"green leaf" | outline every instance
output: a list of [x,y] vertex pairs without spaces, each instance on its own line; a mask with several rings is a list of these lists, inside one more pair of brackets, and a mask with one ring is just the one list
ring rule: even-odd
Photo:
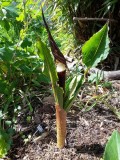
[[0,60],[1,58],[4,62],[8,62],[8,63],[12,60],[13,56],[14,55],[13,50],[12,50],[8,48],[2,47],[4,48],[0,48]]
[[83,76],[79,75],[80,76],[75,76],[72,80],[72,78],[67,80],[66,83],[66,89],[65,87],[66,92],[64,100],[64,106],[63,106],[66,111],[68,111],[71,107],[73,103],[79,92],[81,86],[83,82]]
[[18,15],[20,16],[15,18],[17,19],[15,20],[23,22],[25,17],[24,12],[23,12]]
[[[37,74],[37,79],[35,80],[34,79],[32,80],[34,82],[34,84],[36,84],[37,85],[38,82],[38,86],[40,86],[40,84],[41,82],[44,82],[44,83],[50,83],[50,79],[45,75],[43,73],[39,73]],[[36,81],[36,82],[35,81]]]
[[112,135],[106,145],[105,151],[104,154],[104,160],[120,160],[120,134],[115,130],[112,134]]
[[29,38],[26,37],[23,41],[21,45],[22,48],[26,48],[28,46],[29,48],[32,44],[32,43]]
[[12,121],[6,120],[5,123],[8,127],[9,126],[12,124]]
[[51,55],[49,50],[46,45],[42,42],[40,38],[39,39],[37,43],[38,53],[40,57],[44,60],[44,71],[45,75],[49,76],[49,77],[51,81],[54,95],[55,101],[58,105],[59,104],[60,107],[63,107],[63,89],[57,84],[58,80],[58,76],[57,75],[55,63],[52,55]]
[[9,134],[7,134],[1,127],[0,130],[0,158],[6,157],[5,156],[10,148],[11,142],[12,144],[12,141]]
[[72,77],[71,77],[67,79],[65,83],[65,94],[66,96],[70,94],[70,87],[69,87],[72,80]]
[[104,76],[102,72],[101,70],[101,72],[93,73],[88,77],[88,82],[93,83],[95,83],[96,81],[96,83],[101,81],[102,80]]
[[95,34],[83,45],[82,50],[82,58],[83,62],[88,68],[97,66],[97,64],[107,58],[107,57],[109,53],[109,44],[110,42],[108,36],[108,26],[109,25],[105,24],[102,29]]
[[2,2],[1,6],[4,7],[11,5],[10,4],[10,2]]
[[21,65],[20,67],[21,71],[27,75],[28,74],[32,74],[33,72],[33,68],[31,68],[27,65]]
[[4,28],[7,30],[5,31],[9,31],[10,30],[10,26],[9,21],[8,22],[5,18],[2,22],[3,22]]
[[70,97],[74,94],[77,86],[77,77],[75,76],[72,80],[70,84],[69,85],[69,92],[70,90],[69,95]]
[[11,18],[16,18],[18,15],[18,11],[15,5],[10,5],[12,6],[7,6],[3,8],[7,11],[7,17],[9,18],[13,17]]
[[7,95],[9,93],[8,84],[6,81],[0,80],[0,93],[3,94]]

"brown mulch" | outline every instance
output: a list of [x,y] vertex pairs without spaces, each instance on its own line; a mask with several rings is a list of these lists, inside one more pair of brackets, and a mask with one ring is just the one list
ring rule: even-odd
[[[84,100],[87,96],[81,90],[82,95],[79,95],[75,103],[71,109],[68,113],[67,118],[67,133],[66,144],[63,149],[58,149],[56,146],[56,133],[55,114],[55,110],[53,105],[50,100],[49,103],[45,102],[46,100],[43,99],[43,104],[39,102],[39,100],[34,98],[34,108],[35,106],[34,114],[30,116],[32,116],[32,123],[26,123],[25,122],[23,126],[21,119],[25,119],[23,118],[27,115],[23,115],[20,120],[22,128],[27,128],[27,130],[23,130],[22,135],[26,136],[30,135],[33,137],[26,143],[24,142],[19,133],[19,132],[15,135],[14,140],[13,146],[8,156],[12,160],[100,160],[103,156],[104,149],[109,136],[110,136],[114,129],[120,130],[120,121],[118,118],[103,102],[99,103],[89,111],[85,113],[85,108],[80,109],[81,102],[79,102],[83,100],[82,105],[84,105]],[[114,104],[114,107],[120,107],[120,96],[119,91],[115,90],[109,93],[108,105]],[[40,124],[43,128],[45,133],[37,133],[36,136],[33,136],[36,130],[36,127]],[[36,138],[45,134],[48,133],[43,138],[35,140]],[[91,92],[91,86],[86,90]],[[108,90],[104,92],[108,92]],[[117,95],[117,99],[116,96],[114,96]]]

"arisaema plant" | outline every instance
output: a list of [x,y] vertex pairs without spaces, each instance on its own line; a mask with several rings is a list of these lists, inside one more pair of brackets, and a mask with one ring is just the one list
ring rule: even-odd
[[[80,88],[84,81],[84,76],[80,75],[78,75],[68,78],[66,78],[66,71],[67,65],[66,60],[61,52],[57,46],[51,34],[47,24],[44,17],[44,15],[42,12],[44,22],[48,33],[49,41],[52,53],[50,51],[46,45],[42,42],[40,38],[39,37],[37,43],[38,53],[39,55],[44,62],[44,74],[46,74],[50,79],[52,84],[52,88],[54,96],[55,101],[56,117],[57,137],[57,144],[58,148],[63,148],[65,144],[66,134],[66,121],[67,113],[71,107],[80,90]],[[83,45],[82,50],[82,56],[84,64],[89,68],[93,66],[96,66],[100,61],[105,59],[107,57],[109,49],[108,28],[108,24],[105,24],[101,30],[95,34]]]

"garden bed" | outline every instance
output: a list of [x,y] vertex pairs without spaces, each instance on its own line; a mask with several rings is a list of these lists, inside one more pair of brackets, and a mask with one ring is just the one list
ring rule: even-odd
[[[15,159],[22,160],[73,160],[71,159],[78,160],[99,160],[102,158],[106,143],[108,139],[112,132],[116,129],[120,132],[120,121],[118,116],[111,110],[109,106],[114,107],[119,110],[120,104],[120,95],[119,90],[114,88],[110,89],[106,89],[101,91],[101,88],[98,88],[99,94],[104,94],[108,93],[107,98],[107,105],[103,103],[104,99],[98,102],[97,105],[87,112],[85,112],[86,109],[92,102],[89,102],[86,108],[80,107],[87,103],[87,99],[93,96],[94,86],[90,85],[85,87],[83,91],[82,89],[74,105],[68,113],[67,118],[67,136],[65,148],[59,150],[56,146],[56,128],[55,109],[51,101],[52,97],[47,95],[43,98],[41,103],[38,99],[38,97],[33,99],[34,110],[34,114],[28,113],[32,118],[32,122],[29,123],[25,121],[26,114],[20,117],[19,121],[20,125],[18,128],[21,128],[22,134],[27,137],[31,134],[31,138],[25,144],[24,140],[26,139],[21,137],[18,131],[14,137],[14,142],[11,150],[8,156],[10,158],[13,160]],[[43,127],[44,131],[43,133],[35,133],[36,129],[39,124]],[[47,101],[45,100],[46,96],[47,96]],[[88,93],[86,96],[86,92]]]

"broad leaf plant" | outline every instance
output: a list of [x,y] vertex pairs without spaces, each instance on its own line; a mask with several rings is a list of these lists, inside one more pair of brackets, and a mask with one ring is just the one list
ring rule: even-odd
[[114,131],[113,132],[106,145],[103,158],[105,160],[120,160],[120,133],[116,130]]
[[[46,45],[44,44],[40,38],[38,38],[37,45],[39,57],[40,56],[44,62],[44,74],[48,76],[50,79],[52,84],[52,88],[55,100],[56,116],[57,136],[57,144],[58,148],[63,148],[65,144],[66,132],[66,121],[67,113],[70,109],[71,108],[73,103],[79,92],[82,85],[85,81],[84,76],[82,75],[78,75],[68,78],[66,78],[66,73],[67,67],[63,57],[52,36],[45,20],[44,13],[43,15],[43,19],[48,33],[49,41],[52,53],[50,51]],[[87,69],[86,68],[87,72],[91,67],[96,67],[98,63],[102,61],[108,56],[109,52],[109,48],[108,27],[108,23],[106,23],[102,28],[102,29],[92,36],[82,47],[82,59]]]

